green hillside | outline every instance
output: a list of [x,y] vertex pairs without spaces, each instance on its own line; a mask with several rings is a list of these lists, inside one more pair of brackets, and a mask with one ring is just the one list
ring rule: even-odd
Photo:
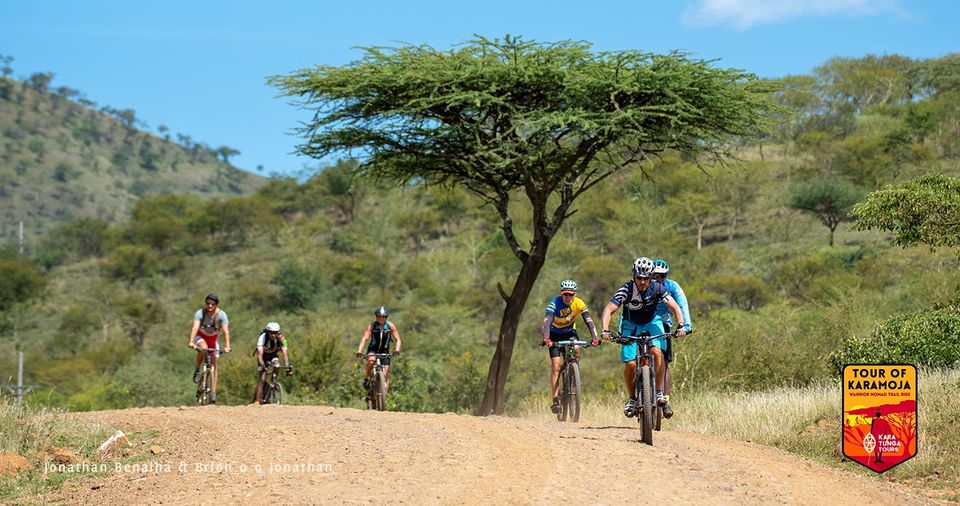
[[[15,371],[15,348],[25,352],[27,382],[38,386],[29,401],[81,410],[153,405],[187,405],[193,401],[193,352],[186,348],[191,318],[208,292],[217,291],[230,318],[233,352],[223,358],[218,403],[249,403],[257,370],[250,352],[266,321],[278,321],[289,338],[296,375],[285,382],[290,402],[362,406],[361,372],[354,353],[375,306],[387,305],[405,343],[391,373],[391,410],[472,412],[481,399],[503,309],[496,283],[511,287],[520,266],[507,245],[497,213],[462,189],[356,178],[356,162],[341,161],[303,182],[275,177],[249,195],[201,200],[187,194],[215,187],[221,196],[258,186],[251,175],[237,183],[226,163],[197,164],[181,147],[138,133],[129,142],[171,155],[157,170],[117,163],[114,153],[129,146],[123,125],[115,124],[113,148],[89,149],[66,132],[64,140],[20,132],[21,140],[4,137],[11,165],[36,163],[38,154],[8,147],[38,140],[55,170],[59,144],[77,156],[66,182],[48,176],[47,192],[119,178],[118,199],[134,198],[129,186],[152,175],[192,181],[170,195],[144,194],[129,206],[131,218],[107,224],[79,217],[96,215],[101,197],[81,201],[28,256],[5,250],[0,260],[0,330],[14,345],[0,357],[0,369],[6,377]],[[830,220],[831,204],[927,174],[960,175],[960,56],[915,61],[894,56],[830,60],[811,75],[785,78],[776,98],[784,109],[769,137],[732,146],[742,160],[729,166],[698,165],[673,153],[613,175],[577,200],[574,213],[559,230],[523,315],[507,387],[507,413],[525,412],[548,401],[548,362],[538,334],[544,307],[562,279],[572,277],[580,283],[580,295],[597,315],[616,288],[629,279],[631,261],[640,255],[666,258],[690,301],[696,334],[679,342],[672,370],[678,411],[684,397],[836,382],[840,354],[860,360],[886,360],[891,349],[922,366],[956,368],[960,339],[957,290],[960,285],[957,250],[894,246],[887,232],[852,228],[847,204]],[[585,351],[582,362],[585,397],[623,397],[622,370],[615,345]],[[109,120],[64,100],[57,110],[75,124],[96,120],[110,133]],[[522,245],[530,241],[530,210],[514,198],[514,229]],[[31,117],[32,101],[6,101],[1,118]],[[921,422],[954,442],[945,411]],[[930,455],[956,451],[931,439]],[[851,343],[880,341],[884,346],[855,348]],[[16,95],[36,96],[15,82]],[[900,336],[923,349],[909,349]],[[960,196],[947,196],[953,209]]]
[[265,178],[238,169],[227,163],[232,152],[228,147],[216,151],[179,133],[176,142],[171,141],[167,127],[159,127],[162,137],[146,132],[132,109],[118,110],[108,106],[97,109],[95,104],[81,97],[79,92],[63,86],[54,89],[50,87],[51,74],[36,74],[22,82],[6,77],[0,78],[0,235],[8,243],[15,241],[19,222],[23,221],[31,246],[52,225],[72,218],[87,217],[118,223],[126,219],[133,205],[140,196],[172,193],[219,197],[247,194],[263,184]]

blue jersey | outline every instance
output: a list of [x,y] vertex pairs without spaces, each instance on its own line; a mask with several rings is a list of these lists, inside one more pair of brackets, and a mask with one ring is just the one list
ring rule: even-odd
[[630,280],[618,289],[610,300],[612,304],[622,308],[621,319],[637,325],[647,325],[657,317],[657,306],[663,301],[672,298],[664,285],[651,279],[646,289],[641,292],[634,281]]
[[[692,320],[690,316],[688,304],[683,290],[678,283],[670,279],[666,279],[663,283],[667,290],[679,306],[684,319],[685,326],[685,330],[690,330],[692,326]],[[665,324],[665,329],[668,330],[672,325],[672,311],[662,302],[658,305],[657,314],[660,315]]]

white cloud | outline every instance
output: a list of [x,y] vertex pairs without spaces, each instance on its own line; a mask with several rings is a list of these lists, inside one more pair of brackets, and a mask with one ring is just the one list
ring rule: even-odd
[[875,15],[884,12],[902,12],[896,0],[698,0],[694,5],[688,8],[684,15],[686,21],[699,25],[730,25],[742,31],[753,26],[778,22],[800,17],[837,15],[856,16]]

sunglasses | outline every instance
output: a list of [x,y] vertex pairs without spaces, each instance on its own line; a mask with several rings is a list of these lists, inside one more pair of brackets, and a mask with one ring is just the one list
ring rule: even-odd
[[573,293],[564,293],[560,295],[563,297],[572,297],[576,295]]

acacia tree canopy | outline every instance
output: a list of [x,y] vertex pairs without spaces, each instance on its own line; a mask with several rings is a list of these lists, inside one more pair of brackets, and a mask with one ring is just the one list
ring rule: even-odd
[[923,244],[933,247],[942,246],[950,247],[960,245],[960,178],[938,174],[922,176],[902,184],[888,186],[869,195],[865,201],[855,206],[853,212],[857,219],[855,227],[860,230],[876,228],[894,233],[894,243],[905,247]]
[[[363,59],[341,67],[320,65],[267,80],[314,114],[299,131],[306,141],[297,150],[314,158],[346,153],[360,158],[359,172],[398,181],[459,184],[477,195],[499,212],[506,241],[522,265],[511,291],[500,290],[506,304],[481,414],[503,412],[503,388],[521,312],[547,254],[548,243],[568,216],[577,197],[613,173],[671,148],[697,158],[726,159],[730,139],[755,137],[766,128],[775,85],[739,70],[718,68],[680,52],[658,55],[635,50],[592,52],[590,43],[575,41],[541,43],[508,36],[501,40],[478,37],[446,52],[427,46],[365,47]],[[515,237],[509,199],[520,191],[532,206],[531,241],[525,246]]]

